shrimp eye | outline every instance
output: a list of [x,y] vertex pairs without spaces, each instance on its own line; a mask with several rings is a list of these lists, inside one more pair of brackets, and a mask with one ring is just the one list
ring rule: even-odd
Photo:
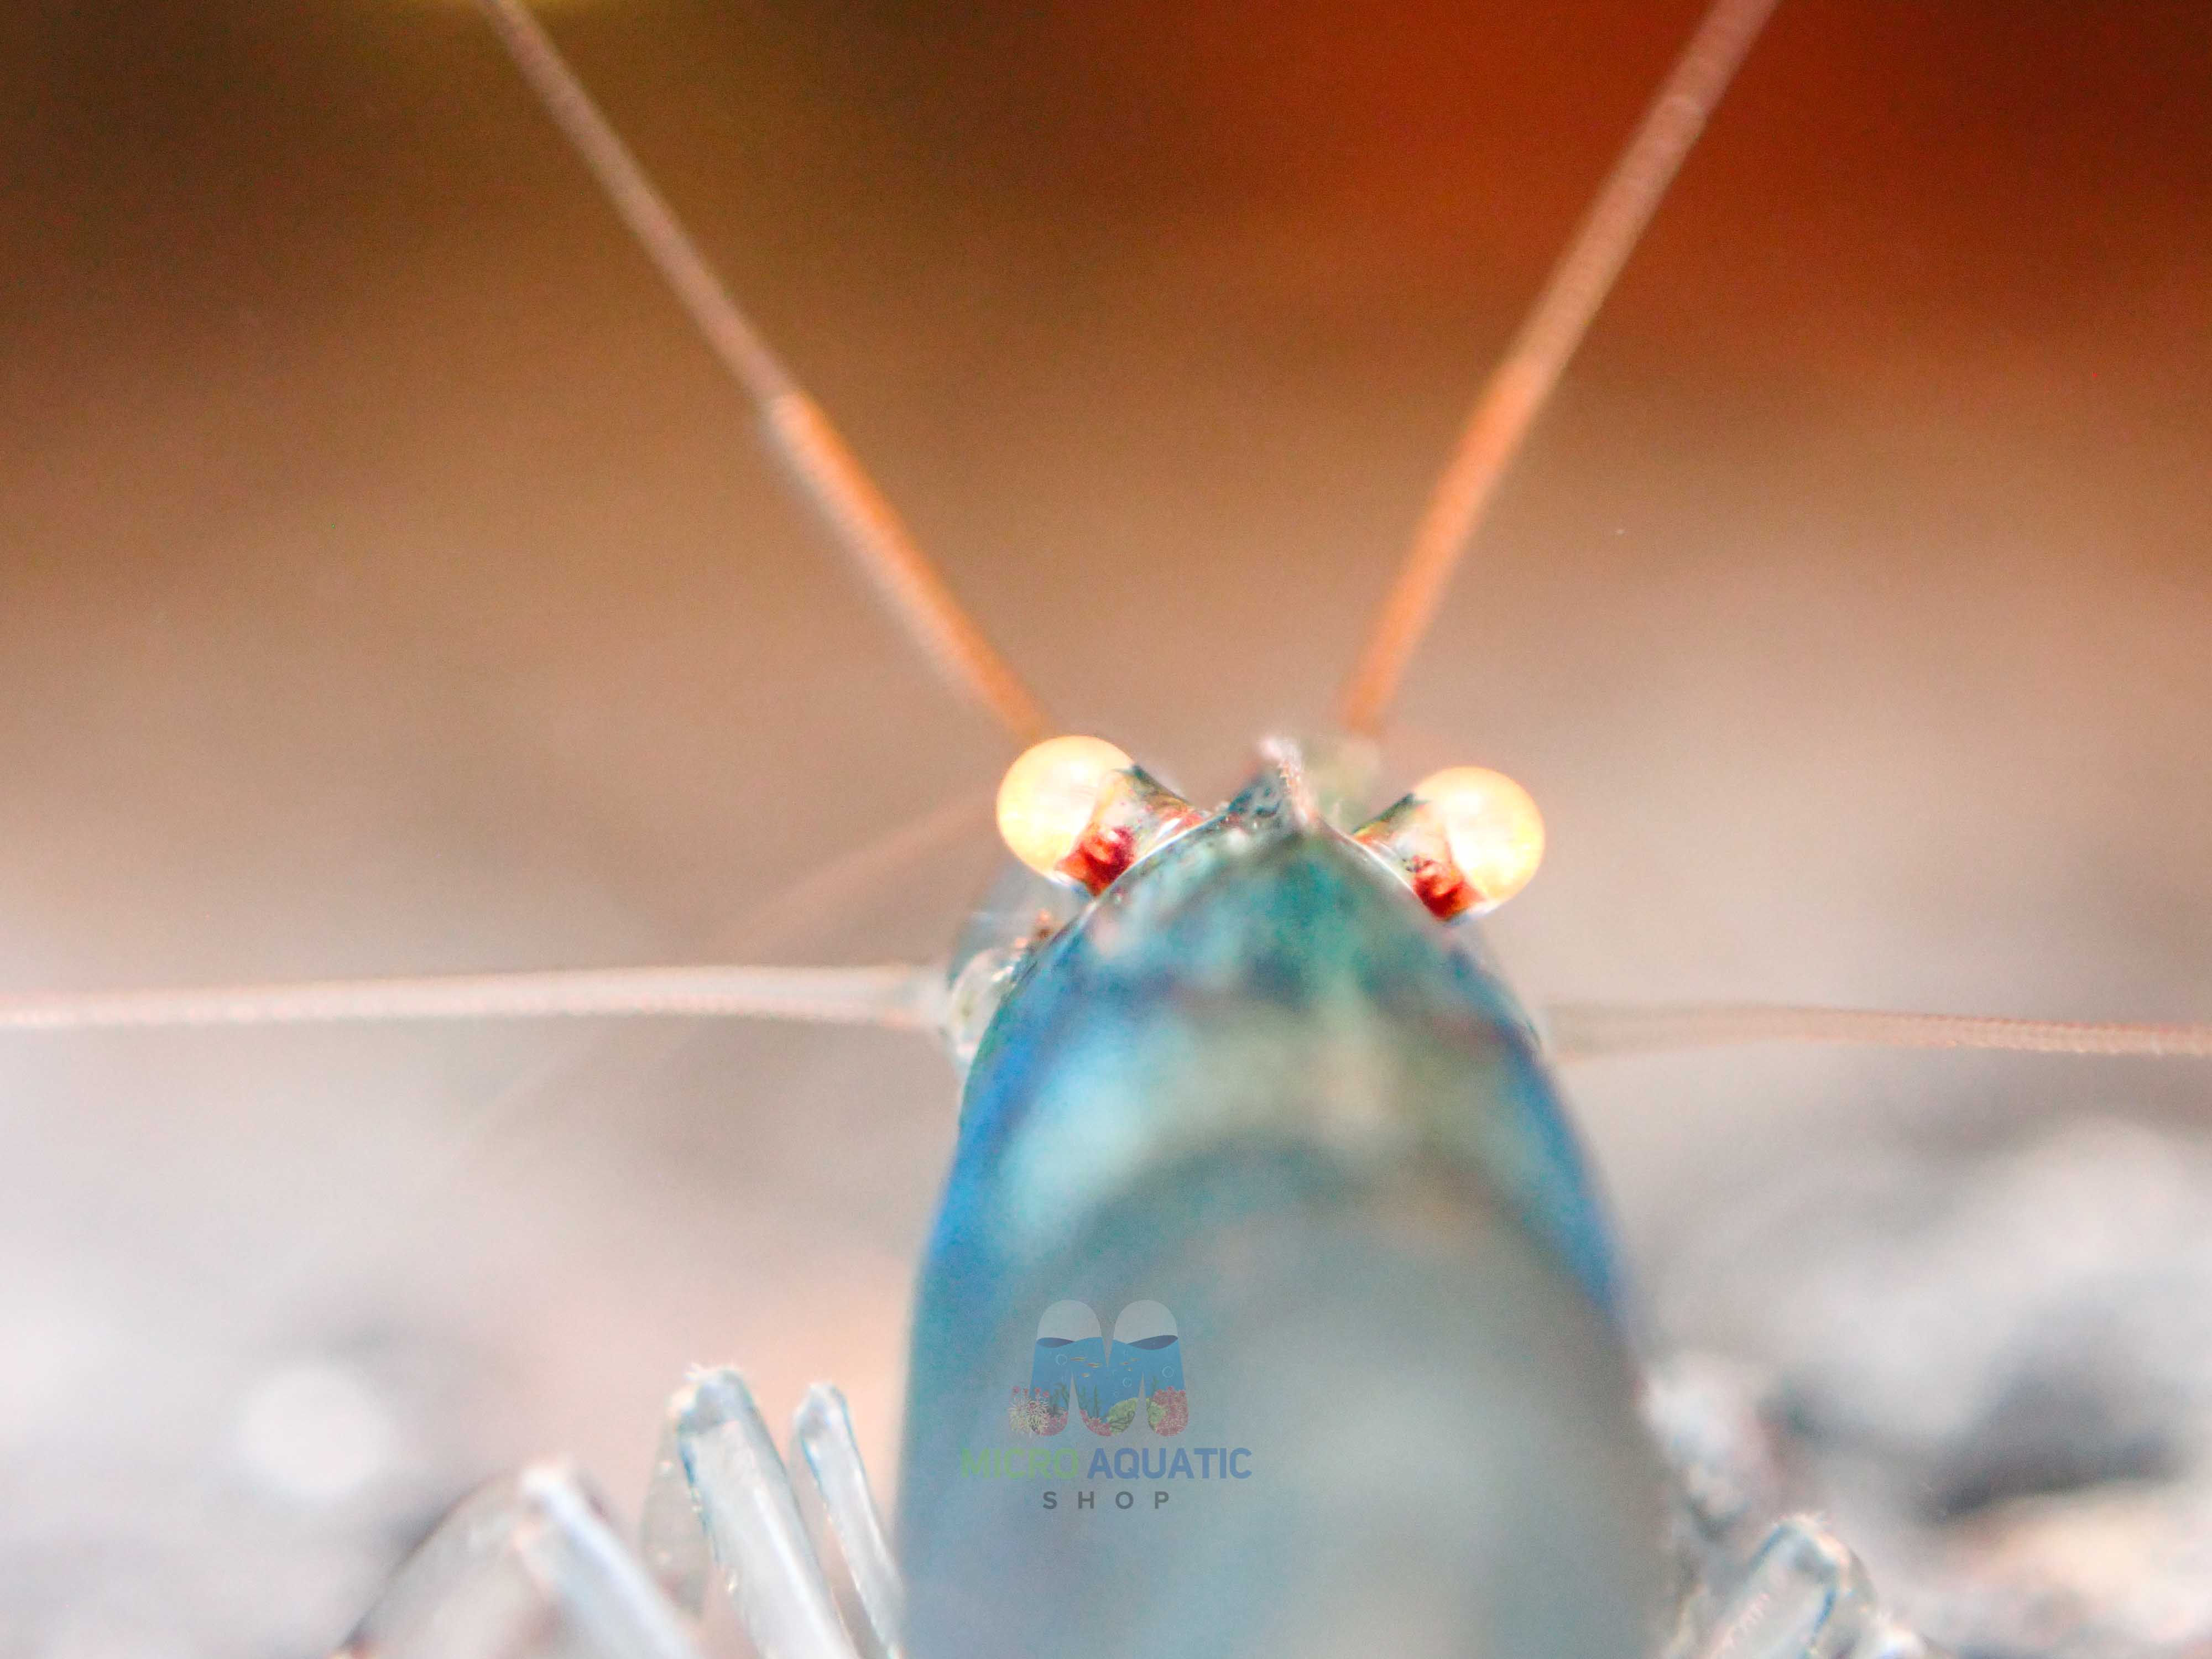
[[1355,832],[1355,838],[1401,872],[1431,911],[1443,920],[1486,913],[1516,895],[1528,884],[1541,861],[1546,840],[1542,819],[1533,799],[1521,786],[1500,773],[1474,766],[1448,769],[1425,778],[1406,797]]
[[1004,776],[997,799],[997,825],[1014,856],[1042,876],[1097,894],[1139,860],[1201,818],[1201,814],[1137,766],[1125,752],[1100,738],[1065,735],[1036,744],[1018,757]]

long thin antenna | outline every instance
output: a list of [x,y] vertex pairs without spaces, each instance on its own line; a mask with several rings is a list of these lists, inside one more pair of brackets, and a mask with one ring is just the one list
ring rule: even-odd
[[0,1032],[523,1018],[656,1017],[775,1018],[928,1030],[939,1025],[943,972],[926,967],[791,968],[714,965],[371,979],[82,994],[34,994],[0,998]]
[[723,364],[758,408],[769,441],[836,538],[888,604],[908,634],[949,684],[988,709],[1019,743],[1035,742],[1054,729],[1041,705],[964,610],[817,405],[770,349],[522,0],[480,0],[480,6],[517,66]]
[[1370,737],[1378,733],[1413,655],[1432,623],[1453,572],[1478,531],[1504,473],[1701,131],[1778,0],[1714,0],[1476,403],[1343,694],[1340,718],[1345,730]]
[[1568,1003],[1545,1010],[1551,1050],[1561,1059],[1585,1059],[1760,1042],[1994,1050],[2105,1056],[2212,1057],[2212,1024],[2169,1024],[2058,1021],[1765,1005],[1624,1006]]
[[[351,1249],[401,1237],[520,1120],[537,1120],[574,1098],[587,1075],[631,1079],[645,1074],[680,1041],[671,1018],[627,1019],[621,1040],[603,1027],[563,1044],[549,1041],[531,1069],[460,1116],[431,1155],[413,1160],[396,1185],[380,1192],[373,1220],[342,1207],[325,1210],[307,1237],[295,1240],[272,1269],[229,1298],[238,1318],[295,1304]],[[782,895],[699,943],[719,955],[757,958],[881,890],[885,879],[967,830],[988,825],[994,791],[962,798],[830,859]],[[856,1019],[903,1030],[911,1012],[926,1035],[942,1031],[943,970],[902,970],[862,969],[856,978],[841,975]],[[765,1009],[668,1008],[668,982],[629,985],[624,1012],[633,1015],[741,1013],[760,1018]],[[65,1029],[51,1017],[67,999],[49,997],[17,1002],[26,1012],[46,1016],[47,1030]],[[803,975],[781,981],[818,1006],[826,988]],[[726,970],[708,969],[725,994],[734,988]],[[884,1018],[876,1021],[871,1005],[878,992],[885,995]],[[293,996],[301,987],[259,988]],[[583,1015],[574,999],[572,983],[569,1012]],[[793,1013],[786,1002],[775,1017]]]

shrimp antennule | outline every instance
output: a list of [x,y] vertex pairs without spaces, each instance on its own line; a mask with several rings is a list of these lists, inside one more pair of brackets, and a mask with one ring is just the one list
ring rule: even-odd
[[479,0],[483,10],[513,60],[725,368],[756,404],[769,443],[836,538],[885,600],[905,631],[948,684],[990,712],[1013,737],[1027,744],[1054,729],[1039,702],[960,603],[828,419],[760,334],[538,21],[520,0]]
[[1504,474],[1678,171],[1778,0],[1715,0],[1611,173],[1474,406],[1343,693],[1340,718],[1346,731],[1370,737],[1380,730],[1413,655],[1432,623],[1453,572],[1474,537]]

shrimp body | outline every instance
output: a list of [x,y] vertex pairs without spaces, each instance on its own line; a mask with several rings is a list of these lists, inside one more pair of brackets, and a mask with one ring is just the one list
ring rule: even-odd
[[[1272,767],[1224,811],[1134,867],[1034,955],[985,1035],[966,1083],[960,1143],[918,1291],[898,1531],[919,1655],[1094,1651],[1324,1653],[1390,1632],[1394,1654],[1615,1655],[1644,1650],[1662,1588],[1658,1468],[1638,1421],[1609,1226],[1524,1014],[1462,931],[1448,934],[1389,872],[1310,808],[1297,780]],[[1173,1411],[1110,1401],[1018,1420],[1046,1309],[1074,1301],[1110,1323],[1123,1308],[1164,1305],[1184,1343]],[[1100,1358],[1142,1358],[1100,1337]]]

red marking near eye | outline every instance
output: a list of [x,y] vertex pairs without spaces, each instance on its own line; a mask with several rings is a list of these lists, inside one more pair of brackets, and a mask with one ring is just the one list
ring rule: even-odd
[[1123,826],[1101,827],[1095,825],[1086,830],[1072,852],[1058,866],[1059,871],[1094,895],[1100,893],[1132,865],[1135,859],[1136,836],[1133,830]]
[[1450,921],[1478,902],[1481,896],[1450,861],[1423,857],[1413,860],[1407,868],[1407,878],[1416,895],[1438,919]]

